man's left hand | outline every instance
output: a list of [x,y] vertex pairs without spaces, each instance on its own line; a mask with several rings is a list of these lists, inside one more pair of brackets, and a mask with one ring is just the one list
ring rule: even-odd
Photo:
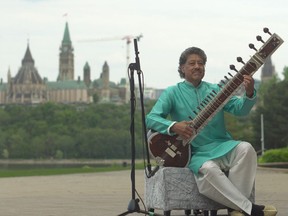
[[247,75],[243,75],[244,81],[243,83],[244,85],[247,97],[252,98],[254,94],[254,80],[251,76]]

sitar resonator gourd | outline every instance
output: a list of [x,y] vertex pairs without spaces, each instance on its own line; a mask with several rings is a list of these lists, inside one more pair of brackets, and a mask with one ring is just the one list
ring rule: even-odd
[[253,44],[249,44],[249,47],[257,52],[252,56],[248,62],[244,62],[241,57],[237,57],[237,61],[245,65],[238,71],[234,65],[230,65],[230,69],[237,72],[234,76],[230,73],[228,73],[231,78],[225,76],[225,80],[219,85],[221,90],[218,92],[212,91],[200,104],[197,108],[198,109],[193,111],[197,116],[193,119],[187,115],[191,120],[189,125],[195,132],[191,138],[187,140],[182,139],[179,135],[170,136],[168,135],[150,131],[148,133],[148,142],[150,154],[154,157],[159,166],[174,167],[184,167],[188,165],[191,156],[190,145],[189,143],[195,138],[202,128],[204,128],[207,124],[228,101],[241,86],[243,82],[243,75],[252,75],[264,64],[265,60],[277,50],[284,41],[276,34],[271,34],[268,28],[264,28],[263,31],[271,36],[269,38],[265,43],[260,35],[255,38],[264,44],[257,50]]

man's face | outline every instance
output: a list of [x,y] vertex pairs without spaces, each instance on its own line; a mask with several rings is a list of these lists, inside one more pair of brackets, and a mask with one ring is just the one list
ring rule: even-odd
[[186,80],[190,82],[196,86],[199,84],[204,76],[205,72],[205,66],[204,62],[200,56],[196,54],[192,54],[188,56],[186,63],[181,66],[182,72],[184,73],[185,77]]

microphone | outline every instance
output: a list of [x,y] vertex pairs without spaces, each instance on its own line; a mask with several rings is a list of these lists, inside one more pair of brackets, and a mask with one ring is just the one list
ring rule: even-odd
[[136,58],[135,56],[135,62],[134,69],[138,71],[141,71],[140,65],[140,61],[138,55],[139,53],[138,48],[137,39],[134,39],[134,46],[135,54]]

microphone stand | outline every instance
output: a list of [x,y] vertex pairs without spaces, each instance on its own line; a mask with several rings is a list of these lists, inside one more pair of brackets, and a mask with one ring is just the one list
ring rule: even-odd
[[128,67],[128,68],[130,72],[130,95],[131,123],[130,127],[131,143],[131,186],[132,198],[129,203],[128,206],[128,210],[125,212],[118,215],[119,216],[124,216],[134,212],[157,216],[161,216],[161,215],[146,211],[140,209],[139,204],[139,199],[136,199],[135,192],[136,191],[135,184],[135,148],[135,128],[134,117],[136,100],[135,99],[135,92],[134,71],[136,70],[139,77],[139,87],[140,95],[142,110],[142,116],[144,131],[144,135],[146,144],[147,160],[148,166],[147,164],[148,172],[150,173],[152,172],[150,162],[148,149],[147,142],[146,127],[145,120],[145,116],[143,104],[143,96],[142,89],[141,80],[140,76],[142,72],[140,68],[140,61],[138,55],[139,53],[137,43],[137,39],[134,39],[135,59],[135,63],[130,63]]

